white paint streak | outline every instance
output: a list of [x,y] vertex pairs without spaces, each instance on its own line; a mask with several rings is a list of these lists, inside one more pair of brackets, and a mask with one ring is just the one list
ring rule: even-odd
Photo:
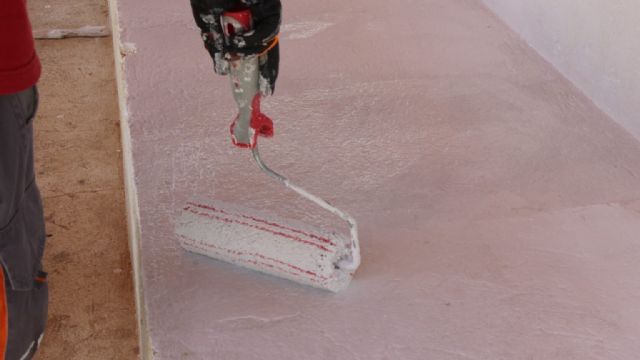
[[248,325],[254,325],[261,326],[261,325],[277,323],[300,317],[300,313],[296,313],[294,314],[272,317],[263,317],[251,315],[230,317],[218,320],[217,323],[232,323]]
[[309,21],[305,22],[301,22],[286,24],[281,27],[281,33],[284,39],[296,40],[305,39],[312,37],[316,35],[326,29],[334,25],[333,23],[316,21]]

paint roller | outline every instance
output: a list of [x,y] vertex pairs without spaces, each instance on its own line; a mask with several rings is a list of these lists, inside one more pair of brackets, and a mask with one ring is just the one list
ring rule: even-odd
[[[251,149],[253,158],[262,171],[288,188],[345,221],[349,229],[349,236],[326,231],[299,221],[283,218],[270,213],[219,201],[191,201],[185,205],[176,225],[176,233],[182,247],[189,251],[310,286],[335,292],[341,291],[347,287],[360,263],[360,251],[357,224],[353,217],[293,183],[287,178],[269,168],[261,159],[257,145],[257,135],[271,136],[273,132],[271,120],[260,112],[259,103],[260,99],[258,70],[259,55],[235,56],[229,58],[229,71],[234,97],[239,111],[230,128],[233,144],[239,147]],[[244,32],[251,28],[251,19],[249,9],[222,13],[220,20],[225,36]]]

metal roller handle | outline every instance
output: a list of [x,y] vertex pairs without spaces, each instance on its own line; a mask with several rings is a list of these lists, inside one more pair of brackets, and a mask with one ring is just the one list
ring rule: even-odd
[[345,244],[350,247],[351,253],[350,258],[340,260],[336,265],[340,268],[347,270],[354,271],[359,267],[361,261],[358,234],[358,227],[355,219],[347,213],[333,206],[321,198],[290,182],[288,178],[272,170],[262,161],[256,144],[252,149],[252,154],[254,159],[263,172],[279,181],[300,195],[320,206],[326,210],[346,221],[350,229],[350,234],[351,240],[350,244]]

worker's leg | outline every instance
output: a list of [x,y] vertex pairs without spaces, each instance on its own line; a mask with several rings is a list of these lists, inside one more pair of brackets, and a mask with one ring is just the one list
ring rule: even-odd
[[0,270],[0,359],[7,360],[31,359],[36,350],[44,330],[44,325],[46,321],[48,292],[46,281],[46,274],[42,272],[42,258],[45,240],[44,222],[41,199],[35,180],[33,161],[33,120],[37,106],[37,91],[35,87],[16,94],[0,95],[0,262],[2,266]]

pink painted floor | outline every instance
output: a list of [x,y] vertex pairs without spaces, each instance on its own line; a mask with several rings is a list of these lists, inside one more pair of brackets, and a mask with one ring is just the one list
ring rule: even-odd
[[363,264],[350,288],[337,295],[297,285],[183,252],[172,230],[181,205],[191,198],[225,200],[344,230],[342,224],[300,201],[259,172],[248,153],[231,147],[227,127],[235,111],[227,79],[215,76],[191,18],[188,2],[171,0],[119,0],[123,40],[134,44],[138,51],[125,58],[137,189],[140,202],[145,317],[156,359],[368,359],[581,359],[637,359],[640,352],[640,143],[600,111],[475,0],[391,1],[285,0],[281,72],[276,93],[263,108],[276,121],[276,138],[261,142],[265,162],[356,216],[361,226]]

